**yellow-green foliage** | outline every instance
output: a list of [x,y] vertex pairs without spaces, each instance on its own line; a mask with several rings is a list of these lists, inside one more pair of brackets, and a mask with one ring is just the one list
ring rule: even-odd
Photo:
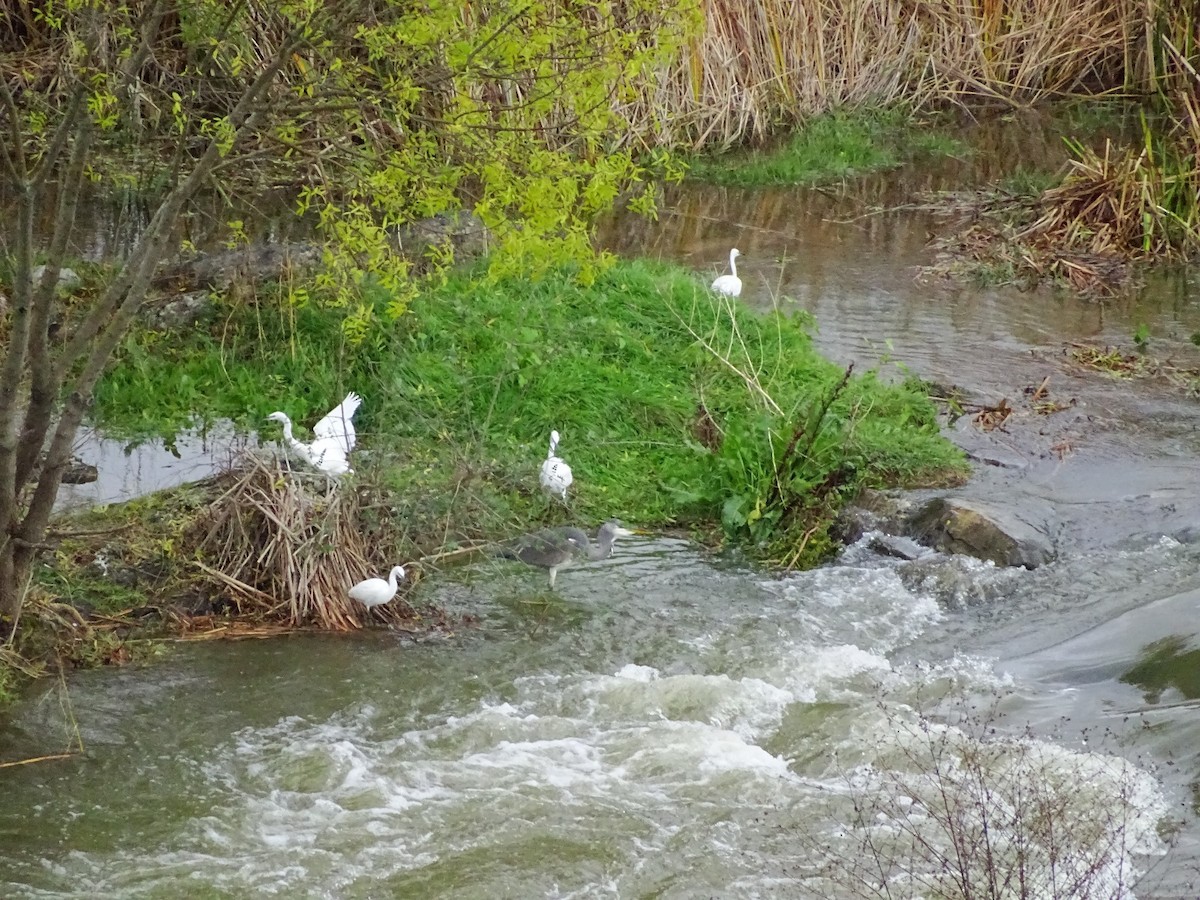
[[[173,429],[198,417],[231,416],[260,429],[267,413],[278,408],[309,424],[350,387],[366,398],[356,422],[362,437],[356,473],[392,485],[407,518],[436,535],[497,536],[547,512],[536,479],[551,428],[563,433],[562,453],[577,474],[570,513],[591,521],[616,516],[645,525],[687,524],[719,528],[767,558],[810,565],[828,549],[825,533],[834,512],[860,486],[937,478],[960,471],[962,457],[939,433],[932,403],[917,389],[883,384],[867,373],[850,378],[814,350],[803,318],[765,317],[715,297],[687,272],[640,263],[619,263],[587,286],[558,271],[539,281],[507,277],[490,282],[463,273],[416,300],[410,313],[378,340],[347,350],[336,326],[338,309],[308,307],[293,319],[264,309],[257,318],[235,312],[220,325],[220,339],[192,334],[182,346],[148,353],[132,340],[97,392],[97,411],[107,427]],[[389,298],[380,290],[373,298],[382,307]]]
[[[311,213],[329,242],[324,270],[313,291],[295,299],[314,299],[343,309],[342,327],[352,340],[362,339],[384,317],[400,316],[418,291],[411,261],[395,252],[395,226],[467,207],[490,229],[492,275],[538,274],[569,259],[579,263],[583,280],[594,277],[603,261],[591,251],[589,223],[621,196],[632,208],[652,214],[655,200],[647,166],[671,174],[666,156],[646,155],[631,137],[630,100],[653,89],[657,72],[673,58],[695,21],[692,0],[589,0],[568,4],[547,0],[462,2],[458,0],[342,0],[338,3],[201,0],[175,5],[166,19],[150,17],[151,0],[123,3],[74,0],[44,9],[34,32],[63,52],[28,56],[18,76],[33,95],[24,126],[33,141],[49,144],[55,119],[70,100],[58,94],[67,74],[86,76],[88,110],[113,147],[136,147],[144,139],[194,146],[215,138],[226,159],[213,180],[223,196],[242,189],[261,190],[263,181],[296,189],[298,211]],[[235,142],[242,92],[257,78],[275,71],[262,101],[249,106],[256,116],[250,136]],[[138,183],[169,176],[176,152],[159,161],[139,151]],[[124,88],[125,66],[143,36],[155,50],[140,67],[136,91]],[[453,260],[450,244],[430,250],[417,267],[439,273]],[[366,271],[390,298],[385,308],[364,301],[360,288]],[[33,46],[0,28],[0,45]],[[111,183],[127,180],[125,170],[96,172]]]

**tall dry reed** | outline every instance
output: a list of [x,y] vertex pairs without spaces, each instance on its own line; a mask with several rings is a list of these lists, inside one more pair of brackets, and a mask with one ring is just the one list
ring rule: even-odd
[[1153,0],[702,0],[704,26],[675,64],[644,96],[645,114],[665,143],[681,146],[731,145],[765,138],[770,133],[828,109],[845,106],[886,104],[902,99],[917,106],[935,100],[983,97],[1023,105],[1054,95],[1102,91],[1121,87],[1145,37],[1144,21]]
[[361,498],[350,480],[334,482],[316,473],[294,471],[276,457],[247,453],[227,476],[228,486],[213,504],[194,539],[198,566],[216,592],[230,599],[242,617],[295,627],[314,626],[332,630],[356,629],[369,620],[397,624],[413,617],[413,611],[404,600],[404,586],[391,602],[368,611],[347,596],[347,590],[358,581],[384,573],[401,560],[389,559],[385,553],[400,542],[380,534],[376,526],[364,522]]

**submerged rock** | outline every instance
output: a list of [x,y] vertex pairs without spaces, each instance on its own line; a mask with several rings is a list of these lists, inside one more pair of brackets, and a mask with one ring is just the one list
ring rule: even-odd
[[878,554],[908,561],[914,561],[931,552],[931,551],[911,538],[892,534],[880,534],[871,539],[869,546]]
[[901,491],[882,491],[871,489],[863,489],[853,503],[839,512],[833,531],[844,544],[856,543],[868,532],[877,531],[892,535],[902,534],[909,530],[908,523],[913,513],[916,501]]
[[1056,554],[1051,533],[1050,514],[1039,515],[990,508],[978,502],[940,496],[928,502],[911,520],[911,531],[915,538],[945,552],[969,555],[1004,566],[1021,566],[1032,569],[1053,560]]
[[[212,313],[214,296],[264,282],[292,277],[301,277],[318,269],[324,262],[324,247],[318,242],[272,242],[252,244],[173,260],[165,264],[154,277],[152,294],[142,312],[151,328],[174,329],[189,327]],[[431,256],[439,255],[452,247],[455,259],[462,261],[482,256],[489,248],[490,232],[474,214],[462,212],[457,214],[446,213],[389,230],[395,251],[410,260],[418,272],[425,269]]]
[[[65,466],[61,479],[61,484],[71,484],[75,485],[92,483],[98,480],[98,470],[96,466],[88,463],[76,456],[72,456]],[[41,471],[45,463],[46,455],[44,451],[37,460],[33,474],[34,478],[40,477]]]
[[96,466],[85,462],[77,457],[73,457],[62,475],[62,484],[89,484],[98,480],[98,470]]
[[[81,277],[72,269],[68,267],[62,267],[59,271],[56,287],[59,293],[68,293],[80,285],[82,281]],[[48,266],[40,265],[31,270],[31,277],[34,285],[39,284]]]

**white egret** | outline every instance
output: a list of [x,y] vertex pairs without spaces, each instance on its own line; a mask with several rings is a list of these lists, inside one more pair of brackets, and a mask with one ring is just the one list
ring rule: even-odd
[[349,589],[348,594],[351,598],[361,603],[369,609],[375,606],[386,603],[394,597],[398,589],[397,578],[405,578],[405,571],[403,566],[398,565],[393,567],[387,580],[380,578],[369,578],[358,583]]
[[283,424],[284,439],[294,452],[312,466],[331,475],[341,475],[351,471],[349,464],[349,455],[356,443],[356,434],[352,419],[363,400],[356,393],[350,392],[342,402],[313,426],[314,440],[306,444],[293,436],[291,420],[284,412],[278,411],[272,413],[266,418]]
[[560,440],[559,432],[552,430],[547,458],[542,464],[540,476],[540,484],[547,493],[560,495],[565,503],[567,490],[573,482],[572,472],[568,464],[556,455],[557,447]]
[[582,559],[593,561],[605,559],[612,555],[615,539],[619,536],[631,536],[633,532],[621,526],[617,520],[611,520],[600,527],[595,542],[590,541],[585,531],[575,527],[556,527],[525,535],[513,541],[511,545],[496,552],[498,556],[519,561],[548,571],[551,589],[555,584],[557,571]]
[[711,289],[716,292],[727,296],[736,297],[740,295],[742,288],[742,282],[737,273],[735,260],[741,253],[736,247],[730,250],[729,262],[731,274],[718,276],[712,283]]

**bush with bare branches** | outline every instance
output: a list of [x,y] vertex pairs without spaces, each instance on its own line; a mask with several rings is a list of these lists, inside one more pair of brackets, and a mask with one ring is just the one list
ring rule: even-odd
[[1168,810],[1153,777],[1123,758],[1096,752],[1078,752],[1023,734],[1002,734],[996,710],[964,713],[951,722],[902,709],[881,707],[880,737],[872,757],[842,774],[844,794],[851,807],[849,818],[821,841],[831,861],[826,873],[838,896],[899,900],[933,896],[956,900],[1055,898],[1059,900],[1117,900],[1130,896],[1140,874],[1134,860],[1159,855],[1164,848],[1158,832]]

